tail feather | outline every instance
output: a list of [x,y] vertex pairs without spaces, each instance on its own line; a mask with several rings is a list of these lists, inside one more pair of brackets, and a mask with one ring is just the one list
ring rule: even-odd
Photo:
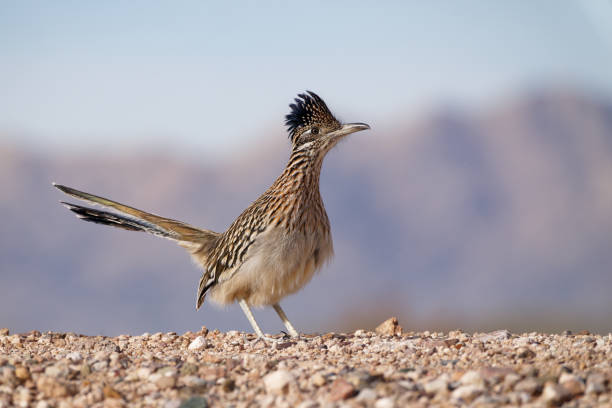
[[164,238],[177,239],[177,234],[171,232],[158,227],[153,224],[139,220],[133,217],[123,216],[119,214],[81,206],[63,201],[61,203],[79,218],[85,221],[101,224],[134,231],[145,231]]
[[197,299],[197,309],[201,306],[204,300],[206,292],[217,280],[210,277],[205,267],[207,259],[215,245],[220,234],[216,232],[191,226],[183,222],[159,216],[139,210],[111,200],[84,192],[65,186],[53,183],[53,185],[61,191],[75,198],[115,210],[119,213],[91,208],[65,202],[60,202],[79,218],[89,222],[101,224],[134,231],[142,231],[173,240],[189,251],[194,261],[205,268],[201,279]]
[[129,230],[142,231],[177,241],[182,245],[188,248],[192,247],[192,243],[206,244],[219,235],[218,233],[208,230],[195,227],[183,222],[151,214],[105,198],[84,192],[65,186],[53,183],[54,187],[75,198],[116,210],[122,214],[85,207],[74,204],[61,202],[72,212],[85,221],[108,225]]

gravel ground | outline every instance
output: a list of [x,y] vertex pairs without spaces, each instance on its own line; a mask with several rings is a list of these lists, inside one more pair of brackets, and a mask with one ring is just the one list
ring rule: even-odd
[[162,333],[112,337],[79,335],[72,333],[42,333],[10,334],[7,329],[0,329],[0,406],[45,407],[91,407],[158,406],[169,408],[188,407],[332,407],[475,406],[597,406],[612,407],[612,334],[604,336],[582,333],[545,334],[533,333],[515,335],[503,330],[487,333],[468,334],[461,331],[445,333],[403,333],[395,319],[389,319],[373,332],[361,330],[345,334],[305,335],[297,341],[273,335],[274,341],[258,341],[253,334],[202,330],[196,333]]

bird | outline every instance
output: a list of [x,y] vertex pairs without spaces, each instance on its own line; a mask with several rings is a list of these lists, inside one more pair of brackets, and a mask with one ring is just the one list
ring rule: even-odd
[[192,226],[184,222],[152,214],[108,199],[53,182],[54,187],[74,198],[106,208],[101,210],[64,201],[59,201],[82,220],[134,231],[142,231],[174,241],[187,250],[197,265],[202,267],[202,275],[199,281],[196,299],[196,310],[200,308],[207,296],[215,303],[224,305],[238,303],[258,338],[266,338],[254,317],[251,307],[272,306],[282,321],[290,337],[300,336],[281,307],[279,301],[303,288],[333,255],[333,245],[329,221],[320,192],[319,184],[323,158],[336,144],[350,134],[371,128],[367,123],[341,123],[331,112],[322,98],[310,90],[295,97],[285,118],[291,149],[287,165],[272,185],[238,216],[224,233]]

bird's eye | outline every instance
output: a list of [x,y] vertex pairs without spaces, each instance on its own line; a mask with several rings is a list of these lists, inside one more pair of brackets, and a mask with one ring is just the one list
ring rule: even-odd
[[315,135],[319,133],[319,128],[315,127],[314,126],[311,130],[311,134]]

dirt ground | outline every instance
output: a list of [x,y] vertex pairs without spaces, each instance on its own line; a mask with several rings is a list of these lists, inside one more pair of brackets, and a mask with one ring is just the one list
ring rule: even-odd
[[0,407],[143,407],[156,406],[169,408],[188,407],[330,407],[479,406],[595,406],[612,407],[612,335],[596,335],[585,332],[556,334],[528,333],[516,335],[504,330],[472,334],[456,331],[445,333],[403,333],[396,320],[390,319],[373,332],[361,330],[351,333],[329,333],[322,335],[304,335],[297,340],[275,335],[265,341],[247,333],[209,331],[205,328],[196,333],[162,333],[112,337],[79,335],[72,333],[40,333],[10,334],[8,329],[0,329]]

